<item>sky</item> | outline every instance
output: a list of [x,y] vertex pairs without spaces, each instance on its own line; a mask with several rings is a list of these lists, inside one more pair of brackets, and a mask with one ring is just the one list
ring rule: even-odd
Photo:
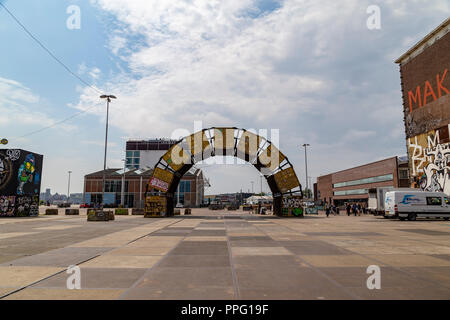
[[[203,127],[228,126],[257,130],[279,130],[279,147],[292,163],[301,182],[305,185],[304,143],[308,143],[308,174],[313,182],[321,175],[397,155],[406,155],[399,68],[394,61],[450,15],[450,6],[448,0],[341,0],[231,0],[223,1],[173,0],[81,0],[1,1],[29,30],[71,70],[100,91],[117,96],[110,107],[107,167],[122,168],[126,139],[177,138],[181,128],[193,133],[195,121],[202,121]],[[0,7],[0,137],[9,139],[8,148],[19,148],[43,154],[44,160],[41,189],[51,188],[52,192],[67,193],[68,170],[72,171],[70,192],[82,192],[84,175],[103,169],[106,109],[97,92],[80,81],[54,60]],[[260,174],[250,165],[202,165],[211,185],[206,194],[252,190],[254,180],[254,192],[260,192]],[[380,8],[380,29],[369,29],[366,22],[373,14],[366,9],[373,4]],[[69,28],[66,21],[73,22],[72,5],[80,9],[80,28]],[[83,113],[51,128],[32,133],[82,111]],[[269,191],[264,180],[262,190]]]

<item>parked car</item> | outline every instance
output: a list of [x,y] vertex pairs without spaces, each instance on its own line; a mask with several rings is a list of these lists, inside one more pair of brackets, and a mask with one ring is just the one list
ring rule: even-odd
[[385,216],[392,217],[397,217],[401,220],[407,219],[413,222],[418,217],[428,217],[443,218],[448,221],[450,217],[450,205],[449,201],[450,197],[446,194],[442,192],[433,192],[417,191],[413,189],[408,189],[406,190],[398,190],[387,192],[385,198]]
[[92,208],[92,205],[86,203],[82,203],[81,205],[80,203],[80,208]]

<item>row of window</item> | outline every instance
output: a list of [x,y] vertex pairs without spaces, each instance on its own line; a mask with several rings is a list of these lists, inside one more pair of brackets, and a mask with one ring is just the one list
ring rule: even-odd
[[[121,192],[122,186],[122,181],[120,180],[112,180],[110,181],[106,180],[105,183],[105,192]],[[125,192],[128,192],[128,189],[129,181],[125,181]]]
[[352,189],[354,190],[336,191],[333,194],[336,196],[353,195],[357,195],[366,194],[368,193],[368,189]]
[[393,180],[393,174],[386,174],[388,175],[383,175],[374,177],[361,179],[344,182],[333,184],[333,188],[335,188],[351,186],[363,184],[375,183],[380,182],[389,181]]
[[130,169],[138,169],[140,166],[140,151],[126,151],[126,167]]

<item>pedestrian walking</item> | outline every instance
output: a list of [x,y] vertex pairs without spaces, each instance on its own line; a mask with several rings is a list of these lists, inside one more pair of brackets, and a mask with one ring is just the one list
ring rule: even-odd
[[347,215],[350,216],[351,211],[351,207],[349,203],[347,203],[346,208]]
[[326,213],[327,219],[329,216],[331,208],[330,205],[326,205]]

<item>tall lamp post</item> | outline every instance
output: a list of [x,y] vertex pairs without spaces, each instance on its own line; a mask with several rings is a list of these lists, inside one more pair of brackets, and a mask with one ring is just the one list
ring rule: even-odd
[[306,189],[304,190],[308,190],[308,178],[307,161],[307,147],[311,145],[309,144],[303,144],[302,146],[304,147],[305,151],[305,170],[306,176],[305,174],[306,180]]
[[103,210],[104,204],[105,180],[106,163],[107,151],[108,128],[109,112],[109,105],[111,101],[111,99],[118,99],[113,95],[101,95],[100,98],[102,99],[106,99],[107,103],[107,107],[106,126],[105,142],[104,161],[104,166],[102,184],[102,202],[101,206]]
[[126,164],[126,159],[122,159],[123,162],[124,160],[124,165],[123,170],[124,170],[122,179],[121,194],[121,203],[122,207],[125,207],[124,194],[125,196],[125,187],[126,179],[125,181]]
[[68,171],[68,187],[67,200],[68,204],[70,201],[70,176],[72,172],[73,171]]

